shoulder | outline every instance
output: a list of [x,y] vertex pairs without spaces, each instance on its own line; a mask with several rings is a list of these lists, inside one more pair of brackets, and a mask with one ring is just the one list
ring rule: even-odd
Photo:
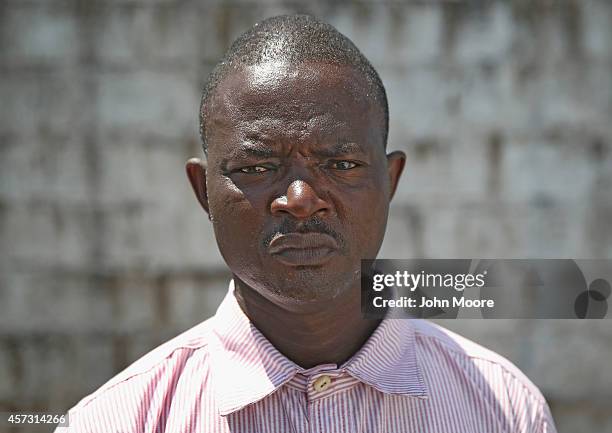
[[[97,390],[84,398],[69,411],[70,431],[88,432],[117,431],[127,432],[136,431],[145,431],[144,426],[151,426],[157,421],[149,419],[151,415],[165,412],[170,397],[180,393],[184,395],[199,395],[208,386],[209,366],[209,351],[212,319],[208,319],[149,352],[104,384]],[[195,375],[202,379],[196,383],[188,379]]]
[[439,325],[421,319],[411,320],[414,329],[419,360],[426,378],[433,382],[439,381],[434,376],[444,377],[444,380],[463,390],[463,392],[508,408],[512,408],[511,412],[524,414],[523,418],[513,421],[519,424],[526,424],[519,431],[540,431],[543,425],[549,425],[549,432],[554,429],[548,406],[541,392],[525,374],[509,360],[490,350]]
[[414,329],[418,345],[424,351],[440,351],[448,354],[456,359],[472,363],[470,364],[493,365],[498,366],[500,370],[515,378],[521,382],[531,391],[539,393],[538,388],[525,376],[523,372],[510,361],[496,352],[486,348],[471,340],[445,328],[440,325],[421,319],[411,321]]

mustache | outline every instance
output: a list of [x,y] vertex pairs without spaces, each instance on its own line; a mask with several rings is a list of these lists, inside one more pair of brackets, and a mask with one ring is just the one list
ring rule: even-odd
[[344,248],[345,244],[342,235],[333,229],[329,224],[317,217],[314,217],[305,221],[298,221],[288,218],[283,220],[278,226],[273,228],[270,232],[266,234],[263,240],[264,247],[269,247],[272,239],[279,235],[284,235],[290,233],[320,233],[328,235],[332,237],[337,241],[341,248]]

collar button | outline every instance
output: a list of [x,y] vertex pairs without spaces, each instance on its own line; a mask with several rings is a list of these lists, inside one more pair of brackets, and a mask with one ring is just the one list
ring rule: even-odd
[[314,381],[313,386],[313,387],[316,392],[320,392],[324,391],[329,388],[331,384],[331,380],[330,376],[326,375],[322,375]]

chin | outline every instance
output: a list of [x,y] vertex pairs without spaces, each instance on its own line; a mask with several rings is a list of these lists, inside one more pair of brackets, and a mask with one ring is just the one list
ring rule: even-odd
[[312,269],[300,269],[278,279],[274,284],[271,284],[266,288],[278,301],[304,305],[307,304],[319,304],[323,302],[331,301],[348,293],[355,283],[359,284],[359,280],[352,281],[352,272],[340,275],[336,273],[330,275],[328,271],[323,274]]
[[291,306],[299,307],[302,312],[305,305],[320,306],[322,302],[329,302],[346,295],[353,290],[360,288],[360,263],[354,264],[344,261],[334,260],[323,265],[317,266],[286,266],[277,261],[260,263],[256,266],[242,267],[241,271],[233,273],[245,284],[273,303],[279,305],[284,305],[291,310]]

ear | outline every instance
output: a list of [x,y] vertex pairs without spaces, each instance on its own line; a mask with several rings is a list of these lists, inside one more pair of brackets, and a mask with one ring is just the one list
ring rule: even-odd
[[186,164],[186,172],[197,199],[210,218],[206,180],[207,162],[197,158],[190,158]]
[[389,201],[393,198],[399,182],[400,177],[403,171],[405,165],[406,157],[405,153],[401,151],[394,151],[387,155],[387,161],[388,167],[387,167],[389,179],[390,193]]

